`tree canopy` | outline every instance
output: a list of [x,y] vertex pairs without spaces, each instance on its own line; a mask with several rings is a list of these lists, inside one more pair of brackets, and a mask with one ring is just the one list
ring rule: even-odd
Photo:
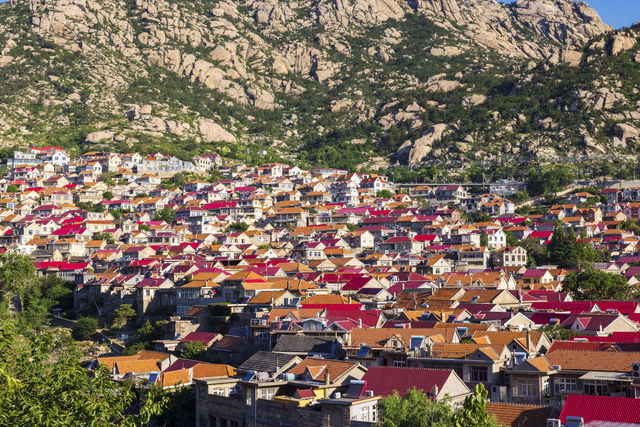
[[620,275],[594,270],[590,268],[577,273],[573,272],[568,273],[563,284],[563,289],[570,293],[573,299],[577,301],[596,300],[630,300],[637,295],[637,290],[628,285],[624,277]]
[[482,384],[477,384],[472,395],[467,397],[462,407],[455,411],[450,407],[446,401],[435,401],[428,398],[424,392],[414,389],[409,390],[402,398],[397,392],[381,401],[380,406],[382,413],[382,427],[420,427],[424,426],[443,427],[447,426],[464,427],[470,426],[479,427],[498,427],[498,423],[492,415],[487,412],[487,400],[488,392]]

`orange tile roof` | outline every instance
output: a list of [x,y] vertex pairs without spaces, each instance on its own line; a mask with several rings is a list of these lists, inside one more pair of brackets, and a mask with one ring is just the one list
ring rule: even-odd
[[263,291],[259,293],[249,300],[246,304],[268,304],[284,295],[286,291],[282,290],[278,291]]
[[143,359],[141,360],[123,360],[115,362],[115,367],[119,374],[125,374],[131,372],[136,374],[143,373],[147,373],[160,370],[159,362],[155,360]]
[[236,375],[236,370],[231,366],[224,364],[217,364],[201,363],[193,366],[193,378],[225,377],[232,376]]
[[350,299],[340,295],[332,294],[327,294],[325,295],[315,295],[308,298],[302,301],[303,306],[313,304],[325,305],[346,304],[351,304],[352,302]]
[[[328,371],[332,382],[356,366],[356,364],[348,362],[342,361],[309,358],[309,357],[286,372],[298,375],[302,375],[309,368],[314,375],[314,379],[322,381],[324,380],[324,374]],[[317,377],[323,375],[319,378]]]
[[362,344],[377,348],[382,348],[389,339],[395,336],[399,338],[405,345],[409,346],[411,336],[417,335],[421,335],[425,337],[433,337],[432,341],[442,342],[444,339],[444,329],[420,328],[411,329],[395,328],[353,328],[350,332],[350,347],[358,347]]
[[546,425],[546,421],[549,417],[552,409],[551,407],[528,405],[492,402],[487,402],[487,411],[495,417],[499,425],[506,426],[531,427],[537,427]]
[[162,387],[169,387],[179,385],[186,385],[191,383],[191,374],[189,369],[179,369],[181,370],[176,370],[162,373],[158,381]]
[[640,361],[640,352],[605,352],[583,351],[558,350],[546,355],[548,360],[551,365],[558,365],[564,370],[590,371],[597,368],[599,371],[622,372],[631,372],[632,364]]

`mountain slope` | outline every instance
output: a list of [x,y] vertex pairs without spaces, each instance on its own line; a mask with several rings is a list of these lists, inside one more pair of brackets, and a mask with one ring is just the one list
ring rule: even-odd
[[489,0],[293,0],[201,1],[171,0],[32,0],[0,5],[0,140],[5,145],[56,143],[70,148],[86,145],[144,152],[159,150],[187,157],[196,152],[218,151],[230,157],[264,159],[256,153],[266,149],[268,158],[298,159],[312,163],[345,167],[387,167],[390,161],[420,167],[439,164],[462,172],[474,162],[502,163],[558,160],[558,156],[597,158],[610,153],[632,156],[636,153],[636,94],[635,32],[615,33],[584,3],[567,0],[520,0],[508,6]]

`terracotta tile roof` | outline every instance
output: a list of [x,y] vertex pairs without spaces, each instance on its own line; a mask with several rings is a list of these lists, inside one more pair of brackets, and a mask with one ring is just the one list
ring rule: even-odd
[[272,300],[276,300],[287,292],[283,290],[281,291],[263,291],[259,293],[248,301],[247,304],[268,304],[272,302]]
[[590,371],[597,367],[599,371],[620,372],[631,372],[632,364],[640,361],[640,352],[604,352],[582,351],[559,350],[547,354],[546,357],[551,365],[558,365],[564,370]]
[[181,369],[179,370],[165,372],[160,375],[159,382],[162,387],[169,387],[181,384],[182,385],[191,384],[191,374],[189,369]]
[[147,373],[160,370],[159,361],[146,359],[147,360],[131,360],[117,361],[114,366],[119,374],[125,374],[131,372],[136,374],[143,373]]
[[303,375],[308,367],[315,380],[320,381],[324,381],[325,372],[328,371],[332,382],[358,365],[356,364],[343,361],[316,359],[308,357],[299,364],[293,367],[286,372],[298,375]]
[[514,340],[521,340],[522,345],[526,347],[526,338],[529,337],[530,342],[532,349],[535,347],[542,336],[542,332],[530,332],[524,331],[520,332],[500,331],[478,331],[473,333],[472,337],[475,340],[480,337],[486,337],[491,345],[497,353],[501,352],[504,346],[509,344]]
[[494,353],[491,347],[475,344],[443,344],[441,343],[432,345],[432,355],[436,358],[449,358],[453,359],[460,358],[466,358],[476,351],[481,350],[492,359],[494,359]]
[[134,355],[129,356],[125,356],[107,357],[98,358],[98,362],[100,366],[105,366],[111,370],[112,370],[117,362],[121,362],[141,360],[149,360],[154,362],[158,362],[163,360],[170,356],[170,355],[166,353],[158,352],[147,350],[142,350]]
[[409,346],[411,336],[417,336],[432,337],[433,341],[441,342],[444,338],[444,329],[424,329],[413,328],[409,329],[399,328],[355,328],[350,331],[350,347],[357,347],[361,344],[368,345],[375,348],[382,348],[389,339],[395,336],[399,338],[406,346]]
[[224,364],[219,364],[199,363],[193,367],[193,378],[225,377],[232,376],[236,375],[236,370],[231,366]]
[[537,427],[546,425],[546,420],[550,417],[552,407],[516,404],[512,404],[493,402],[487,402],[487,411],[495,417],[499,424],[503,426],[524,427]]
[[549,362],[546,357],[542,356],[540,357],[532,358],[527,360],[528,363],[539,371],[542,372],[548,372],[553,369],[552,368],[551,364]]
[[340,295],[332,294],[328,294],[324,295],[314,295],[302,301],[303,308],[306,305],[329,305],[340,304],[352,304],[349,298]]

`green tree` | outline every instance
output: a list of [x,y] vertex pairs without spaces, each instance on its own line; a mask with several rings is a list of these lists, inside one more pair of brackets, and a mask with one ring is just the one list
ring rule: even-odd
[[144,349],[151,349],[153,340],[161,339],[163,335],[162,328],[163,330],[163,322],[159,321],[152,324],[148,319],[138,330],[133,341],[129,343],[122,355],[132,355]]
[[527,256],[528,258],[527,263],[529,266],[542,265],[549,263],[549,257],[547,249],[537,241],[535,239],[527,238],[522,241],[520,246],[527,250]]
[[114,198],[114,194],[110,191],[106,191],[102,193],[103,200],[112,200]]
[[425,393],[411,388],[402,398],[395,390],[393,395],[387,397],[381,401],[380,406],[382,413],[383,427],[419,427],[426,426],[443,427],[453,425],[453,413],[451,408],[447,403],[434,401],[428,399]]
[[0,425],[113,425],[134,426],[147,423],[152,416],[161,414],[168,398],[160,388],[153,387],[141,394],[137,393],[131,382],[122,384],[112,381],[106,368],[99,368],[94,375],[88,375],[86,370],[80,366],[77,356],[78,352],[53,337],[49,331],[19,335],[13,321],[5,318],[0,324],[0,406]]
[[454,415],[454,425],[457,427],[466,427],[470,426],[479,427],[498,427],[499,425],[494,416],[487,411],[487,402],[488,392],[483,384],[479,383],[475,385],[474,393],[466,398],[463,405]]
[[507,230],[505,231],[506,241],[506,245],[509,246],[520,246],[521,242],[515,237],[511,231]]
[[113,326],[117,328],[121,328],[125,326],[130,320],[136,316],[136,311],[133,309],[131,304],[124,304],[119,307],[113,312]]
[[538,330],[545,333],[546,333],[547,337],[554,341],[557,340],[569,340],[575,336],[581,334],[578,332],[576,332],[570,329],[565,328],[560,325],[556,324],[557,325],[546,325]]
[[480,236],[480,246],[483,247],[488,247],[489,245],[488,234],[484,231],[483,231]]
[[100,233],[96,233],[91,237],[95,240],[103,240],[107,241],[108,244],[113,244],[116,242],[112,233],[104,232],[98,232]]
[[355,231],[359,229],[359,226],[355,224],[347,223],[346,225],[347,229],[351,232]]
[[591,265],[593,262],[602,261],[606,258],[605,254],[596,251],[587,239],[584,234],[579,242],[572,228],[565,233],[564,228],[561,223],[557,221],[548,247],[549,261],[557,265],[562,268],[585,268]]
[[637,290],[633,287],[629,286],[623,276],[595,270],[589,268],[578,273],[574,272],[568,273],[563,283],[563,289],[570,293],[573,299],[577,301],[600,300],[632,300],[637,294]]
[[6,191],[9,193],[17,193],[19,190],[18,186],[15,184],[9,184],[7,187]]
[[78,319],[76,325],[73,330],[73,337],[77,340],[86,340],[90,338],[97,332],[98,324],[96,319],[87,317],[82,317]]
[[627,219],[620,224],[620,228],[624,230],[633,232],[634,235],[639,236],[640,236],[640,224],[639,224],[637,219]]
[[184,343],[180,355],[181,358],[204,361],[208,361],[205,345],[202,342],[196,341],[194,342],[188,342]]
[[153,218],[157,221],[163,221],[167,223],[167,224],[171,224],[175,215],[175,212],[173,208],[169,206],[165,206],[162,210],[158,211]]
[[393,194],[390,190],[384,189],[385,190],[380,190],[376,192],[376,197],[380,198],[389,199],[393,198]]
[[88,202],[78,202],[74,205],[80,209],[81,209],[85,210],[89,212],[104,212],[106,207],[102,204],[95,204]]
[[244,222],[236,222],[238,223],[234,223],[230,224],[227,228],[227,231],[236,232],[245,232],[248,230],[249,226]]
[[[0,316],[8,311],[10,301],[14,301],[17,310],[20,314],[25,308],[25,302],[34,302],[40,293],[39,285],[34,265],[28,257],[8,251],[0,254],[0,288],[0,296],[2,296],[0,310]],[[27,297],[30,300],[26,301]]]

